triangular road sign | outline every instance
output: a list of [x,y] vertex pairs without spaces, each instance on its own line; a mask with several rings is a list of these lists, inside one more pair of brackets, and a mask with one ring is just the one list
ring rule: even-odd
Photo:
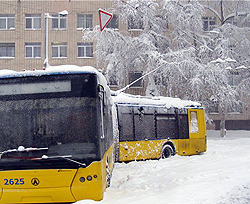
[[113,16],[113,14],[107,12],[101,9],[99,9],[99,16],[100,26],[101,32],[102,32],[104,28],[105,28],[112,18]]

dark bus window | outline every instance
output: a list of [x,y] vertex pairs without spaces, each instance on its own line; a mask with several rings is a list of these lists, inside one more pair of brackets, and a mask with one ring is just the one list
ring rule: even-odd
[[45,76],[47,75],[36,77],[30,77],[10,78],[0,79],[0,101],[29,100],[55,98],[83,97],[97,98],[97,79],[95,74],[81,74],[77,75],[71,74],[73,75],[51,75]]
[[166,139],[168,138],[173,139],[177,139],[178,137],[178,126],[177,121],[175,115],[171,115],[173,114],[169,115],[162,115],[156,116],[157,126],[157,138],[160,139]]
[[134,140],[133,125],[133,116],[132,114],[124,113],[122,114],[120,114],[119,119],[120,136],[120,141],[132,141]]
[[96,136],[97,130],[96,119],[97,115],[96,110],[96,100],[89,98],[75,98],[37,100],[7,101],[1,101],[0,115],[1,119],[0,127],[1,133],[0,138],[3,142],[0,146],[0,151],[4,151],[10,149],[14,149],[19,146],[32,147],[37,147],[41,148],[45,147],[49,147],[60,144],[79,143],[93,143],[97,144],[97,140]]
[[142,140],[146,140],[146,139],[150,140],[151,139],[155,139],[155,130],[154,119],[154,115],[146,115],[142,114],[140,115],[134,115],[135,123],[135,139],[139,141]]
[[188,139],[189,137],[189,133],[188,120],[188,116],[187,114],[183,115],[185,114],[181,114],[179,115],[180,127],[180,139]]

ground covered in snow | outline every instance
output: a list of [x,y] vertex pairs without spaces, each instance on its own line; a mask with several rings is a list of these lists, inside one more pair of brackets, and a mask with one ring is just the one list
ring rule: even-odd
[[[208,131],[208,141],[207,139],[208,148],[206,153],[200,155],[190,156],[175,156],[169,159],[162,160],[153,160],[137,162],[131,162],[127,164],[121,163],[116,164],[114,169],[113,176],[110,188],[106,190],[104,199],[100,203],[112,204],[115,203],[127,204],[136,203],[156,203],[197,204],[229,204],[233,203],[240,204],[246,204],[250,203],[250,131],[227,131],[226,138],[219,138],[219,131]],[[79,204],[94,203],[94,201],[80,201]]]

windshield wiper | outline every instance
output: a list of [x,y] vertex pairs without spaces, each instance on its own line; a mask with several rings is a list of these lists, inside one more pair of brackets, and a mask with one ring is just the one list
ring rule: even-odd
[[[21,152],[21,153],[25,153],[35,151],[43,151],[48,150],[47,146],[46,148],[31,148],[33,147],[27,148],[22,147],[24,146],[20,146],[16,149],[11,149],[1,152],[0,153],[0,160],[4,158],[5,155],[8,159],[9,158],[13,158],[10,156],[8,158],[6,155],[11,154],[9,155],[13,154]],[[18,156],[19,157],[12,157],[15,158],[22,158]]]
[[50,160],[57,159],[63,159],[69,161],[69,162],[77,164],[83,167],[86,167],[86,164],[84,163],[79,162],[72,159],[68,159],[73,157],[72,156],[72,155],[56,156],[50,156],[44,155],[40,158],[35,158],[30,160],[43,160],[52,159]]

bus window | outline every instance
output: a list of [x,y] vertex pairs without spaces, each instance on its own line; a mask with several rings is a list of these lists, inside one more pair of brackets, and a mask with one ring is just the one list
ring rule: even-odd
[[171,139],[177,139],[178,137],[178,128],[177,121],[175,117],[175,115],[170,114],[168,115],[160,115],[156,116],[157,128],[157,138],[162,139],[170,138]]
[[188,119],[188,115],[186,114],[180,114],[179,117],[179,128],[180,130],[179,135],[180,139],[187,139],[189,138],[189,134]]
[[104,139],[105,135],[104,130],[104,116],[105,112],[104,111],[104,107],[105,93],[104,88],[103,86],[99,84],[98,87],[99,95],[100,103],[100,107],[101,121],[100,120],[101,124],[101,139]]
[[133,125],[133,114],[129,113],[124,113],[120,115],[119,123],[120,133],[121,133],[120,136],[120,141],[132,141],[134,140]]
[[155,139],[155,135],[154,120],[154,115],[145,115],[143,114],[137,115],[138,114],[134,115],[135,125],[135,139],[139,141],[142,140],[146,140]]
[[191,133],[198,133],[199,132],[198,127],[197,112],[195,111],[191,111],[190,114],[190,129]]

